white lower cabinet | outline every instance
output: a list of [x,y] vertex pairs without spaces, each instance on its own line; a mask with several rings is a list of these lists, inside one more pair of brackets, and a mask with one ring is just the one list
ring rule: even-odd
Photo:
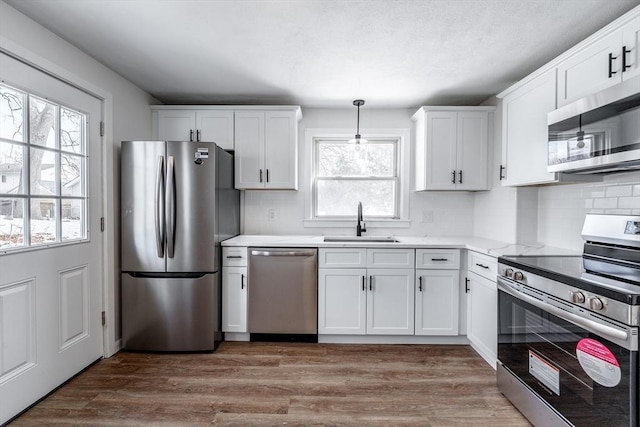
[[[414,249],[367,249],[363,248],[345,249],[328,249],[320,248],[319,264],[318,334],[373,335],[414,335]],[[342,268],[331,268],[338,266]]]
[[226,332],[247,333],[247,248],[224,247],[223,252],[222,289],[222,331]]
[[495,369],[497,357],[497,289],[496,280],[497,262],[495,258],[469,251],[468,258],[468,268],[466,281],[467,303],[467,336],[473,348]]
[[415,302],[415,335],[443,335],[450,336],[459,334],[459,270],[435,270],[417,269],[416,273]]
[[321,269],[319,270],[318,307],[318,333],[323,334],[346,334],[361,335],[366,333],[366,292],[365,285],[366,269]]

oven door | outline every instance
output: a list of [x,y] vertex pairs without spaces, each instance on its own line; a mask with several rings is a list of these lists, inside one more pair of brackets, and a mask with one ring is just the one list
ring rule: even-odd
[[[553,307],[541,298],[535,298],[535,291],[520,285],[513,286],[506,280],[498,278],[498,361],[540,398],[570,422],[576,425],[638,426],[638,368],[637,329],[619,325],[591,325],[592,319],[576,320],[576,316],[561,310],[562,301]],[[628,336],[627,343],[620,338],[623,330]],[[621,333],[613,333],[618,327]]]

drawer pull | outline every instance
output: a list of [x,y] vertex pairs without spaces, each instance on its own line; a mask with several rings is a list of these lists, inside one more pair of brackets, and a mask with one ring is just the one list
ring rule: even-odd
[[362,277],[362,290],[365,291],[366,291],[365,281],[366,279],[364,275]]
[[225,257],[228,259],[240,259],[243,257],[238,255],[236,255],[238,256],[234,255],[229,255]]
[[423,278],[421,275],[419,278],[419,291],[422,292],[423,290]]
[[449,260],[446,258],[431,258],[431,261],[445,262]]
[[479,263],[476,263],[476,266],[486,269],[489,269],[489,266],[484,265]]
[[241,289],[244,289],[245,281],[245,275],[243,274],[241,274]]

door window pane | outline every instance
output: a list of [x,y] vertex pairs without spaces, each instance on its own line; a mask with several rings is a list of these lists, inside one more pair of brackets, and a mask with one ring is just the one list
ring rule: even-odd
[[3,138],[16,141],[25,142],[24,133],[25,114],[24,109],[26,95],[25,93],[0,84],[0,138]]
[[83,146],[82,141],[84,130],[84,115],[74,111],[65,108],[61,108],[60,127],[61,130],[60,137],[61,150],[81,154],[83,153]]
[[29,96],[30,105],[29,112],[29,117],[30,131],[29,136],[31,144],[45,146],[51,148],[56,148],[56,126],[57,106],[34,96]]
[[67,154],[61,154],[61,194],[64,196],[84,196],[84,191],[81,172],[83,171],[83,157],[75,156]]
[[57,210],[57,200],[53,198],[31,198],[30,221],[31,245],[37,245],[56,242],[57,238],[57,225],[58,223],[56,214]]
[[0,250],[10,248],[24,246],[24,205],[25,199],[4,197],[0,196]]
[[20,145],[0,142],[0,194],[26,194],[26,190],[24,182],[23,172],[24,146]]
[[56,156],[54,152],[34,148],[30,150],[30,192],[34,195],[57,195],[56,175],[57,167]]
[[62,241],[82,239],[86,237],[85,226],[84,227],[85,221],[84,220],[85,216],[84,211],[85,201],[82,199],[62,199],[62,218],[61,237]]

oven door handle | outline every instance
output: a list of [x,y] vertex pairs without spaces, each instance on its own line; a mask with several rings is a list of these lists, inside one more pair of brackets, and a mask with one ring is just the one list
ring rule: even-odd
[[498,288],[503,291],[513,296],[556,316],[568,322],[573,323],[586,329],[591,332],[596,333],[605,338],[627,341],[629,336],[628,332],[595,322],[565,311],[558,308],[552,305],[539,300],[528,295],[513,287],[514,286],[498,277]]

